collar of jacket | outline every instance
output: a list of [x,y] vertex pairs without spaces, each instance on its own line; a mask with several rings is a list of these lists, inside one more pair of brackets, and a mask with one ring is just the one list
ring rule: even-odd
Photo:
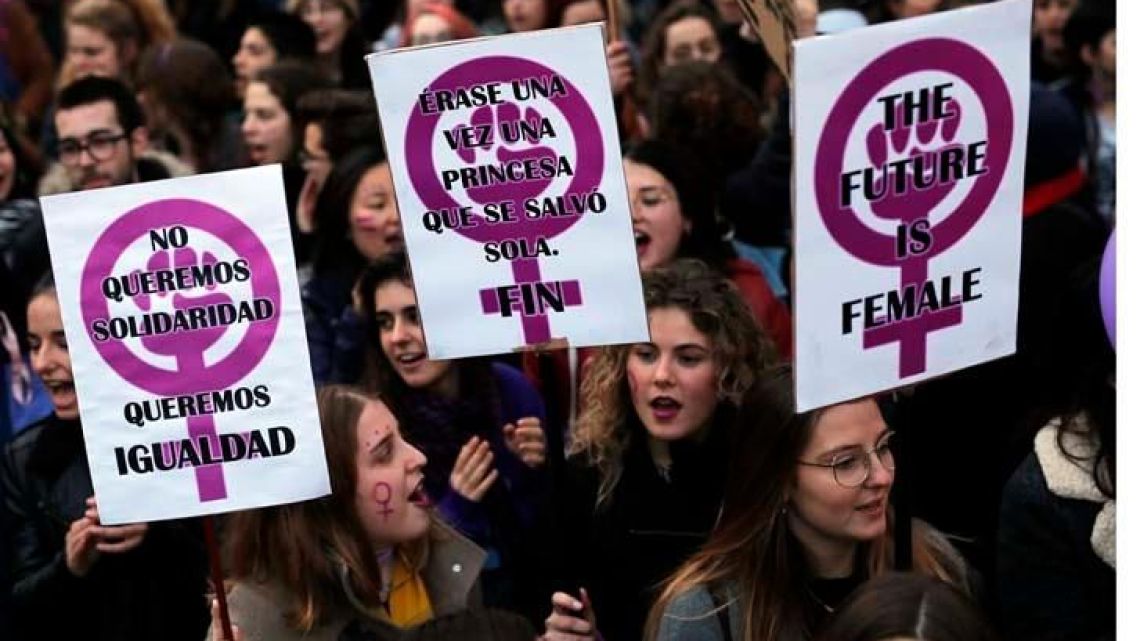
[[[483,549],[451,527],[433,517],[428,535],[430,540],[427,562],[421,572],[430,597],[433,612],[436,617],[460,611],[468,607],[487,555]],[[337,565],[342,587],[349,601],[358,614],[371,619],[376,618],[352,590],[349,580],[347,564],[338,558]]]
[[[1090,540],[1094,552],[1107,564],[1115,569],[1115,501],[1103,495],[1097,487],[1093,477],[1092,460],[1097,444],[1091,432],[1079,433],[1068,432],[1063,436],[1066,450],[1076,459],[1088,458],[1088,462],[1072,460],[1064,454],[1058,442],[1057,436],[1060,420],[1056,419],[1040,430],[1035,437],[1034,449],[1041,466],[1046,485],[1050,492],[1059,497],[1104,504],[1096,518]],[[1083,415],[1074,419],[1081,425],[1086,424]]]

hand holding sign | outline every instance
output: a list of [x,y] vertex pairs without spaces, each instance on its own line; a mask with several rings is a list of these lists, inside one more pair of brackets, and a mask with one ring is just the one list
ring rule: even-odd
[[65,560],[68,570],[77,577],[85,577],[99,557],[97,546],[99,539],[97,532],[98,526],[94,519],[84,516],[71,523],[65,538]]
[[149,529],[149,525],[145,522],[118,526],[103,526],[100,521],[97,504],[94,497],[88,497],[87,502],[87,509],[85,513],[85,518],[99,525],[93,531],[97,538],[96,549],[102,553],[123,553],[134,549],[141,545]]

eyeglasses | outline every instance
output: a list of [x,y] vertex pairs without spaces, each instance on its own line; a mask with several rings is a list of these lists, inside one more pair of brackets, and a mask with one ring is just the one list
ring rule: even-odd
[[872,467],[871,457],[873,453],[885,469],[893,472],[895,468],[895,463],[890,446],[890,440],[895,433],[891,431],[883,435],[873,450],[865,450],[857,451],[847,450],[836,453],[828,463],[819,463],[807,461],[797,461],[803,465],[824,468],[831,468],[836,482],[843,487],[856,488],[860,486],[869,478]]
[[650,186],[640,188],[635,192],[630,195],[630,201],[631,207],[649,208],[653,208],[660,205],[675,199],[675,195],[667,187],[661,186]]
[[74,165],[80,161],[81,155],[85,150],[96,161],[108,160],[115,152],[115,148],[118,142],[127,138],[129,134],[123,133],[116,134],[108,132],[98,132],[88,136],[82,141],[71,138],[60,140],[57,145],[57,150],[62,164]]

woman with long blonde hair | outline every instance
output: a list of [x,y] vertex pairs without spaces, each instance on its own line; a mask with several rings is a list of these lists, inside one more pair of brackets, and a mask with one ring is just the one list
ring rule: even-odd
[[[873,398],[863,398],[799,414],[795,412],[791,367],[783,365],[764,375],[740,413],[743,424],[736,432],[721,517],[708,542],[669,579],[652,610],[644,639],[659,641],[717,639],[724,641],[808,641],[846,596],[867,579],[894,569],[893,515],[888,500],[894,477],[894,458],[890,447],[891,433]],[[938,532],[918,521],[913,526],[913,570],[965,587],[966,564]]]
[[635,639],[640,636],[656,585],[699,548],[714,525],[723,493],[731,427],[740,403],[752,385],[757,372],[774,361],[774,350],[734,285],[700,261],[682,259],[644,275],[644,285],[650,340],[644,343],[605,347],[591,362],[583,389],[584,411],[574,429],[572,451],[558,502],[565,568],[560,579],[563,591],[553,595],[553,611],[546,623],[547,640],[592,639],[599,633],[608,639]]

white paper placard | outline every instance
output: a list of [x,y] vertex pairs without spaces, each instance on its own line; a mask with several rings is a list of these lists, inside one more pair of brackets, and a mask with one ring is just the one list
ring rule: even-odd
[[794,44],[795,210],[795,365],[799,412],[919,381],[1010,354],[1015,350],[1024,163],[1029,91],[1030,0],[1005,0],[991,4],[798,41]]
[[329,482],[312,384],[280,166],[269,166],[46,197],[42,202],[58,295],[69,345],[88,458],[102,522],[110,524],[188,517],[311,499],[329,493]]
[[576,347],[646,341],[648,332],[600,24],[377,53],[368,58],[430,358],[443,359],[499,353],[560,340]]

